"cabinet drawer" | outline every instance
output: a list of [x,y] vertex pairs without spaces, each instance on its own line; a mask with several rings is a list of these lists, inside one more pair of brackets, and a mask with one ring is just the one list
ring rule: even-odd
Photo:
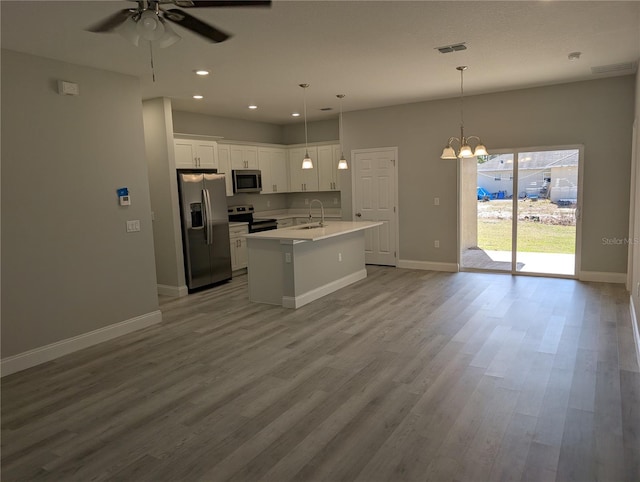
[[240,226],[231,226],[229,227],[229,231],[230,237],[235,237],[240,236],[244,234],[248,234],[248,226],[244,225]]

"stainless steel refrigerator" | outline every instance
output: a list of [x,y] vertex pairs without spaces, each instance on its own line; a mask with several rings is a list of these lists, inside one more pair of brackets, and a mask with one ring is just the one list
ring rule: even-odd
[[179,193],[186,280],[189,291],[230,279],[232,275],[229,233],[229,226],[226,196],[225,178],[223,174],[217,174],[215,169],[181,169],[177,170]]

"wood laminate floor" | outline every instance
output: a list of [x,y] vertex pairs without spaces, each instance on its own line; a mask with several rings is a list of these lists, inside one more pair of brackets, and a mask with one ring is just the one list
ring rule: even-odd
[[369,278],[297,310],[248,303],[245,276],[217,288],[162,304],[163,323],[2,379],[2,481],[362,481],[640,481],[640,381],[629,313],[628,294],[621,285],[582,283],[571,280],[474,273],[438,273],[369,266]]

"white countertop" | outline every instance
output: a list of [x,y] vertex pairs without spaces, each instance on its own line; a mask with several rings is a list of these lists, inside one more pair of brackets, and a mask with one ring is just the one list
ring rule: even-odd
[[[330,220],[325,222],[325,226],[308,229],[303,229],[306,225],[298,225],[285,228],[254,233],[244,236],[251,239],[289,240],[310,241],[316,241],[378,226],[384,223],[377,221],[336,221]],[[312,224],[317,225],[317,223]]]

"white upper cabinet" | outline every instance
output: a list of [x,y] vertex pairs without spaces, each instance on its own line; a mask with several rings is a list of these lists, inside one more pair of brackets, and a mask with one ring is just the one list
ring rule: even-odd
[[174,139],[174,147],[176,168],[218,168],[217,151],[217,143],[214,141],[206,141],[186,139]]
[[339,178],[339,173],[337,167],[339,159],[341,154],[339,145],[328,145],[324,146],[318,146],[317,165],[318,172],[319,190],[322,191],[340,191]]
[[290,192],[297,192],[318,191],[318,148],[314,146],[308,148],[308,152],[314,164],[314,169],[302,169],[302,161],[305,155],[306,147],[292,148],[288,151],[289,157],[290,181]]
[[256,146],[234,145],[230,145],[230,153],[232,169],[258,169],[258,149]]
[[262,174],[262,194],[275,193],[280,193],[289,192],[288,180],[287,153],[285,149],[279,148],[260,147],[258,150],[258,162],[259,168]]
[[233,194],[233,186],[231,162],[230,153],[230,146],[219,144],[218,147],[218,173],[222,173],[225,174],[226,195],[231,197]]

